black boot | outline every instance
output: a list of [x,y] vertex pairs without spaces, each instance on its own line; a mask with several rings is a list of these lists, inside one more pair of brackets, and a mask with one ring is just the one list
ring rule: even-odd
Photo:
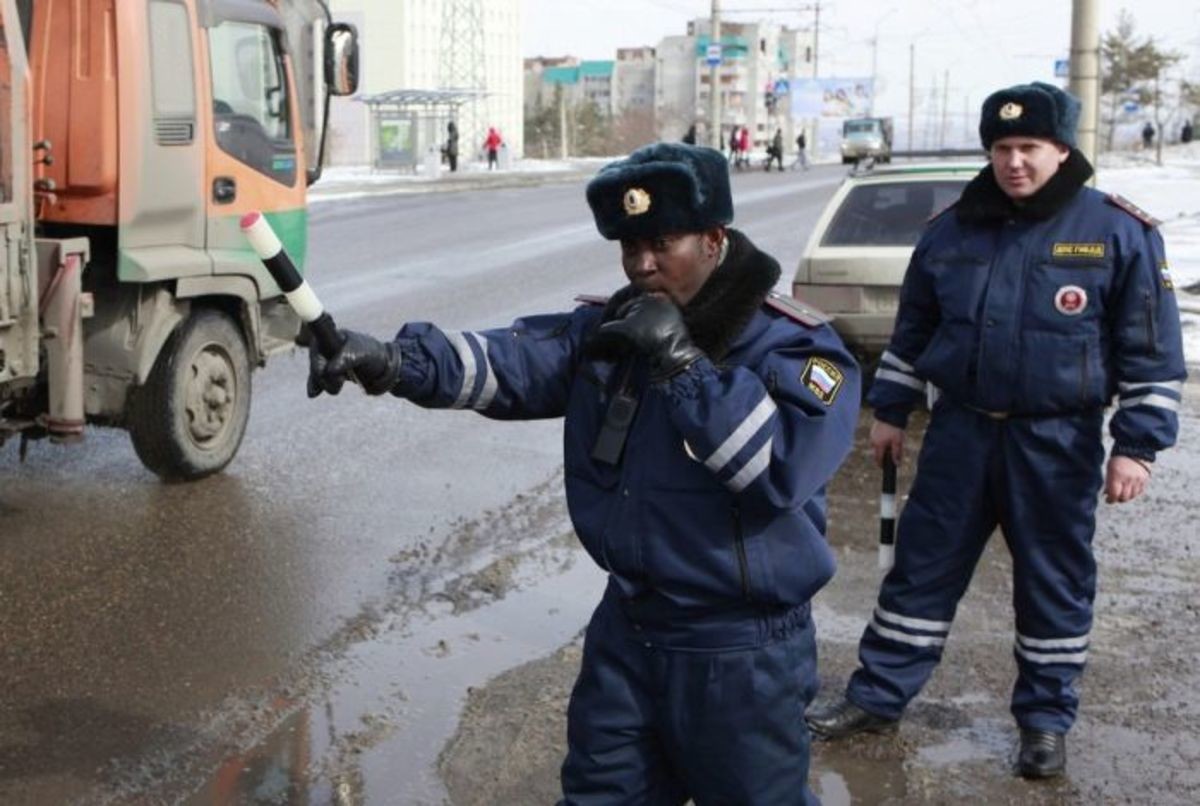
[[1030,779],[1040,779],[1054,777],[1063,773],[1066,761],[1065,735],[1042,730],[1030,729],[1021,729],[1020,748],[1018,759],[1018,769],[1021,776]]
[[877,733],[887,732],[896,728],[900,720],[883,717],[864,710],[844,697],[831,705],[809,711],[806,715],[806,721],[815,738],[822,740],[835,740],[866,732]]

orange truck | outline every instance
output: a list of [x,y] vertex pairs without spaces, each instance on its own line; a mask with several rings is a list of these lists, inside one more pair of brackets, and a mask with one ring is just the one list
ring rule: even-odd
[[307,240],[306,188],[320,177],[329,97],[354,93],[358,71],[356,31],[333,21],[323,0],[0,0],[0,443],[19,434],[23,457],[30,439],[79,440],[87,423],[125,428],[142,463],[165,480],[192,480],[219,471],[233,459],[245,433],[250,404],[252,368],[295,343],[300,321],[239,231],[239,218],[250,210],[262,210],[297,264],[303,266]]

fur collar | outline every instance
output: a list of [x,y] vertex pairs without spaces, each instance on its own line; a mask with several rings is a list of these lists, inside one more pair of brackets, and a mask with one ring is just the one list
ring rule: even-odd
[[[725,259],[713,272],[695,296],[683,309],[683,316],[694,342],[715,362],[723,358],[778,281],[782,270],[776,260],[760,250],[740,231],[728,227],[729,249]],[[610,321],[621,306],[643,293],[630,284],[612,295],[605,308],[601,321]]]
[[1071,200],[1093,173],[1092,164],[1076,149],[1072,148],[1067,159],[1041,190],[1020,205],[1015,204],[998,185],[990,165],[985,167],[965,188],[955,210],[960,222],[972,224],[985,224],[1015,218],[1038,221],[1047,220],[1053,217]]

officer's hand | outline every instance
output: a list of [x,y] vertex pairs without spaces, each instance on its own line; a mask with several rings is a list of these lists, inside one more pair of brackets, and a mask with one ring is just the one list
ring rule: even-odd
[[664,380],[681,372],[705,354],[693,343],[679,307],[666,296],[655,294],[646,294],[629,301],[617,311],[617,318],[602,325],[593,339],[593,346],[599,351],[610,351],[614,349],[632,349],[647,355],[652,380]]
[[871,426],[869,438],[876,464],[882,468],[884,454],[890,452],[894,463],[898,466],[902,463],[904,448],[904,430],[895,426],[876,419]]
[[310,368],[307,391],[309,397],[314,398],[325,392],[334,395],[338,394],[346,380],[357,381],[367,394],[377,395],[391,390],[398,379],[400,360],[399,347],[393,342],[381,342],[369,335],[347,330],[338,330],[343,345],[332,358],[326,359],[319,351],[315,343],[309,345]]
[[1134,500],[1144,492],[1150,476],[1149,470],[1139,462],[1129,457],[1117,455],[1110,458],[1106,468],[1105,491],[1105,503],[1124,503]]

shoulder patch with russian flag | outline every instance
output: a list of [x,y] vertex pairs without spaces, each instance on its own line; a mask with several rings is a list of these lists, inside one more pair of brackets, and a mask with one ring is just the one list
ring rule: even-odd
[[834,402],[844,383],[844,373],[833,363],[820,357],[810,356],[801,374],[801,383],[828,407]]

